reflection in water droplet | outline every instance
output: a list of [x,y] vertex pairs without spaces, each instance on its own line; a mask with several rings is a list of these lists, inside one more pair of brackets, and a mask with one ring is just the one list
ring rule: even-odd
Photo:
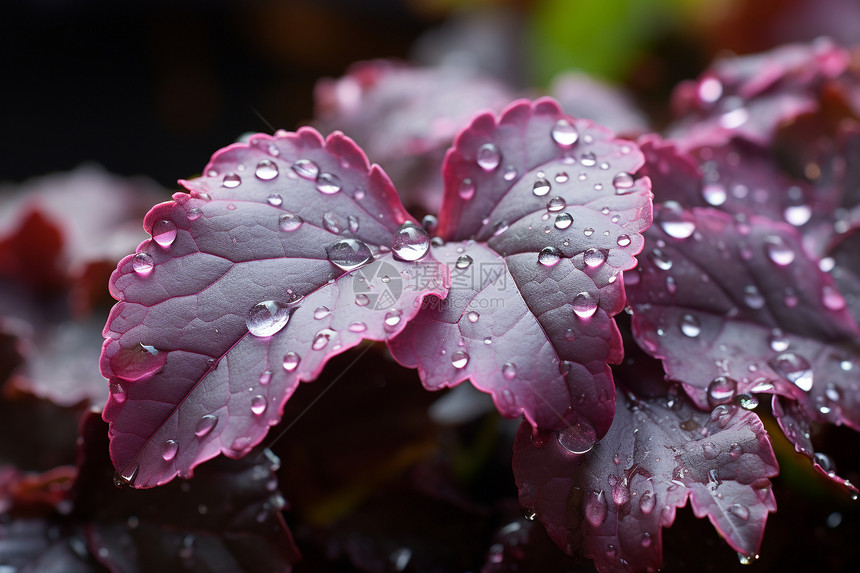
[[271,300],[258,303],[250,309],[246,319],[246,326],[251,334],[258,337],[268,337],[274,335],[286,326],[290,318],[291,313],[289,307],[281,303]]
[[222,186],[226,188],[235,188],[239,186],[242,182],[241,177],[237,174],[233,173],[229,173],[224,176],[222,182]]
[[253,397],[251,401],[251,410],[253,414],[258,415],[262,415],[265,411],[267,407],[267,402],[265,397],[258,394]]
[[274,179],[278,174],[278,167],[274,162],[268,159],[262,159],[257,165],[255,171],[256,178],[266,181]]
[[196,425],[194,432],[197,437],[203,437],[209,434],[215,427],[218,421],[217,415],[208,414],[201,417],[201,418]]
[[583,258],[585,265],[591,268],[597,268],[603,265],[608,255],[603,251],[593,248],[589,248],[584,253]]
[[476,323],[479,320],[480,316],[478,312],[474,311],[469,311],[466,316],[467,316],[468,321],[472,323]]
[[567,451],[574,454],[584,454],[590,451],[594,446],[597,441],[596,431],[587,423],[583,421],[579,421],[557,432],[557,442]]
[[464,200],[470,200],[474,196],[475,192],[475,185],[470,178],[466,178],[461,181],[458,192],[460,197]]
[[780,266],[786,266],[795,260],[795,253],[793,249],[786,244],[782,237],[776,235],[765,238],[765,246],[767,254],[771,261]]
[[355,296],[354,302],[357,306],[362,307],[367,306],[370,301],[369,297],[366,294],[360,293]]
[[342,186],[340,179],[334,174],[324,172],[320,174],[317,179],[317,190],[324,194],[330,195],[338,192],[341,190]]
[[802,390],[807,392],[811,390],[813,385],[813,372],[811,366],[807,360],[801,356],[791,352],[787,352],[779,355],[769,361],[769,365],[779,374]]
[[291,167],[295,173],[297,173],[302,178],[315,181],[320,171],[318,165],[309,159],[300,159],[293,163]]
[[337,333],[334,330],[325,328],[318,331],[314,336],[311,346],[313,350],[321,350],[325,348],[328,344],[332,336],[333,336]]
[[549,181],[543,178],[538,178],[535,182],[532,187],[532,191],[535,196],[541,197],[547,195],[551,189]]
[[411,222],[407,222],[399,227],[395,234],[392,245],[392,249],[396,257],[405,261],[415,261],[421,259],[428,253],[430,246],[430,238],[428,232],[422,227]]
[[732,402],[737,391],[737,381],[731,378],[721,376],[714,379],[709,385],[707,391],[708,403],[713,408],[723,404],[727,404]]
[[565,212],[566,213],[559,213],[556,217],[554,224],[555,228],[561,230],[567,229],[571,226],[573,222],[573,218],[570,214]]
[[151,256],[144,252],[137,252],[132,259],[132,268],[137,274],[145,276],[151,273],[154,267],[154,262]]
[[517,170],[514,166],[510,165],[505,168],[503,176],[506,181],[512,181],[519,175]]
[[727,196],[726,188],[721,184],[713,182],[703,185],[702,192],[703,197],[707,203],[713,206],[719,206],[726,202]]
[[451,363],[454,368],[461,369],[467,366],[470,357],[469,357],[468,353],[463,350],[458,350],[451,354]]
[[683,315],[682,315],[679,321],[679,326],[683,334],[689,337],[694,338],[698,336],[701,332],[701,323],[698,317],[688,313]]
[[164,460],[167,461],[174,459],[178,451],[179,445],[175,440],[170,439],[163,444],[162,449],[161,455]]
[[556,266],[561,259],[561,252],[557,249],[555,247],[547,246],[540,251],[538,255],[538,262],[542,265],[548,267]]
[[596,313],[598,306],[596,298],[587,292],[580,292],[574,297],[573,306],[574,313],[581,318],[588,318],[592,316]]
[[551,212],[557,212],[563,210],[566,206],[566,202],[563,197],[558,196],[554,196],[547,204],[547,210]]
[[327,255],[330,262],[339,268],[345,271],[351,271],[371,261],[373,257],[369,248],[364,242],[351,238],[338,241],[326,248]]
[[631,244],[631,240],[629,236],[625,234],[623,234],[618,236],[617,241],[618,246],[623,247],[625,247]]
[[153,240],[160,246],[166,248],[172,245],[177,235],[177,229],[174,223],[168,220],[159,220],[153,225],[152,234]]
[[559,146],[566,147],[571,147],[576,143],[579,137],[579,133],[573,124],[566,119],[562,118],[556,122],[551,131],[551,137]]
[[289,232],[294,231],[300,228],[304,221],[300,216],[292,213],[282,213],[279,218],[279,229],[282,231]]
[[291,351],[286,353],[283,358],[282,364],[284,369],[288,372],[294,371],[298,366],[301,360],[300,356],[296,353]]
[[512,380],[516,376],[517,370],[515,364],[508,362],[502,365],[502,373],[504,378],[508,380]]
[[473,260],[469,255],[462,255],[458,257],[458,258],[455,264],[456,268],[461,270],[468,268],[472,264]]
[[477,152],[477,163],[483,170],[488,172],[497,169],[501,161],[501,154],[497,146],[492,143],[486,143],[479,148]]
[[634,178],[629,172],[620,172],[615,175],[612,182],[617,194],[621,194],[628,193],[634,184]]

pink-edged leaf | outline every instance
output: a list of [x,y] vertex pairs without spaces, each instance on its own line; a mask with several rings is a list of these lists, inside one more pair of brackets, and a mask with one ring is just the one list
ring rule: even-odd
[[860,358],[857,351],[859,329],[833,279],[805,254],[795,229],[760,217],[739,221],[724,213],[708,209],[681,210],[665,207],[655,210],[655,225],[648,231],[649,247],[638,272],[627,276],[628,297],[633,308],[633,331],[642,348],[663,361],[668,378],[680,381],[699,407],[706,408],[738,399],[751,404],[746,394],[761,392],[778,394],[796,400],[810,420],[860,427]]
[[758,417],[733,405],[720,405],[710,413],[700,411],[682,396],[640,399],[631,394],[619,393],[619,405],[610,432],[587,453],[579,454],[567,450],[564,431],[537,445],[527,424],[522,425],[515,441],[513,466],[522,505],[535,513],[555,542],[571,554],[580,552],[593,559],[600,572],[658,570],[662,564],[662,529],[674,523],[676,510],[689,501],[696,516],[708,518],[732,548],[750,559],[758,553],[768,514],[776,509],[769,478],[777,474],[777,463],[767,435]]
[[111,456],[121,476],[140,488],[166,483],[176,475],[188,476],[194,466],[223,452],[234,457],[246,454],[279,419],[284,404],[300,380],[314,380],[328,359],[366,339],[384,340],[398,333],[418,309],[422,298],[430,293],[443,296],[444,267],[429,256],[412,263],[429,247],[429,239],[403,209],[387,176],[350,140],[337,132],[325,140],[314,130],[307,127],[294,134],[257,135],[246,144],[235,144],[215,154],[200,179],[182,183],[192,192],[152,208],[143,225],[154,238],[143,242],[136,253],[122,260],[111,278],[110,291],[119,301],[108,318],[101,361],[102,373],[111,380],[111,394],[103,416],[111,425]]
[[796,44],[783,46],[762,54],[728,58],[717,61],[695,81],[681,83],[673,95],[675,111],[684,119],[671,130],[675,135],[699,144],[719,145],[736,136],[762,144],[769,144],[780,125],[819,108],[818,96],[823,83],[844,73],[849,63],[849,52],[828,40],[823,39],[807,44]]
[[323,79],[315,88],[316,116],[315,124],[322,132],[338,130],[353,138],[370,156],[383,165],[403,196],[404,203],[417,205],[431,212],[437,211],[441,200],[442,181],[440,174],[445,149],[450,146],[458,130],[478,112],[488,109],[499,111],[514,98],[510,90],[492,78],[479,75],[472,70],[445,67],[421,68],[394,61],[374,60],[353,64],[345,76],[337,80]]
[[650,180],[634,176],[644,161],[634,143],[615,139],[611,132],[591,122],[565,116],[554,101],[546,98],[512,103],[498,118],[483,113],[457,139],[445,162],[445,200],[439,219],[440,236],[449,243],[433,248],[434,257],[448,264],[452,280],[448,298],[442,302],[427,298],[423,311],[389,346],[400,363],[417,367],[427,388],[453,386],[468,378],[480,390],[491,393],[500,411],[507,416],[524,415],[536,428],[555,429],[569,424],[581,430],[584,448],[605,433],[612,419],[614,390],[608,363],[621,360],[621,339],[612,317],[622,309],[625,301],[620,272],[633,267],[644,242],[640,234],[651,222]]

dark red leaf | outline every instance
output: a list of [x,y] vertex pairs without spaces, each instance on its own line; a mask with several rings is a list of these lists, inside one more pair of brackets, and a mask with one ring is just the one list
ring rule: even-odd
[[620,393],[617,412],[610,432],[588,452],[579,454],[568,451],[565,431],[553,435],[545,444],[535,444],[528,424],[522,424],[514,446],[514,470],[522,505],[535,512],[553,540],[570,553],[582,552],[594,560],[599,571],[635,571],[658,570],[662,563],[662,529],[674,523],[676,509],[690,501],[694,512],[699,518],[707,516],[730,546],[746,559],[752,559],[758,552],[768,514],[776,509],[769,479],[779,471],[769,440],[758,417],[733,405],[720,405],[709,414],[698,410],[681,395],[641,400],[630,394]]
[[[280,419],[282,407],[300,380],[314,380],[328,359],[365,339],[384,340],[398,333],[419,308],[421,299],[429,293],[444,296],[444,267],[430,256],[416,262],[429,246],[429,238],[404,211],[386,174],[377,166],[370,166],[364,153],[339,132],[325,140],[314,130],[306,127],[295,134],[257,135],[247,144],[235,144],[215,154],[200,179],[182,183],[191,191],[154,207],[146,217],[145,228],[154,238],[141,243],[136,254],[123,258],[111,279],[111,292],[119,301],[108,318],[101,362],[102,373],[111,380],[111,395],[103,415],[111,424],[111,456],[121,476],[138,487],[153,487],[178,475],[189,476],[194,466],[223,452],[236,458],[250,451]],[[179,450],[168,455],[174,442]]]
[[480,115],[459,137],[445,160],[445,200],[439,219],[439,233],[449,243],[433,248],[434,257],[448,264],[452,278],[449,296],[443,301],[427,298],[422,313],[389,345],[394,356],[405,365],[418,367],[426,388],[453,386],[468,378],[479,389],[491,393],[502,414],[512,417],[522,414],[537,428],[555,429],[569,423],[581,429],[584,448],[604,434],[612,420],[614,389],[608,363],[621,359],[621,338],[611,317],[624,307],[621,271],[633,267],[644,242],[640,234],[651,222],[650,181],[634,175],[644,162],[635,144],[615,139],[611,132],[589,121],[564,116],[553,100],[514,102],[497,120],[492,114]]

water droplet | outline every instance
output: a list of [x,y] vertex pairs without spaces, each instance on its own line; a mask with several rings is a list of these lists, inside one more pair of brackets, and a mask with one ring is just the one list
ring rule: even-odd
[[707,391],[708,403],[713,408],[724,404],[728,404],[732,402],[737,392],[737,381],[731,378],[720,376],[710,382]]
[[790,347],[790,340],[785,335],[782,330],[778,328],[774,328],[770,333],[768,339],[769,345],[772,350],[778,352],[784,352]]
[[159,220],[153,225],[152,234],[153,240],[160,246],[166,248],[172,245],[177,235],[177,229],[174,223],[168,220]]
[[786,207],[783,214],[786,221],[795,226],[801,226],[808,222],[812,214],[811,208],[807,205],[794,205]]
[[232,173],[227,173],[223,178],[222,182],[222,186],[226,188],[234,188],[238,187],[241,183],[241,178],[238,174]]
[[367,306],[370,301],[369,297],[366,294],[360,293],[355,296],[354,302],[357,306],[362,307]]
[[344,230],[345,226],[341,218],[333,212],[327,212],[323,214],[322,222],[323,228],[332,233],[337,234]]
[[573,217],[569,213],[565,212],[557,215],[555,220],[554,225],[556,229],[563,230],[569,228],[573,222]]
[[208,414],[201,417],[201,418],[196,425],[194,432],[197,437],[203,437],[209,434],[215,427],[218,421],[217,415]]
[[458,258],[455,264],[456,268],[461,270],[468,268],[472,264],[473,260],[469,255],[462,255],[458,257]]
[[290,232],[294,231],[300,228],[304,221],[300,216],[292,213],[284,213],[280,215],[278,224],[281,231]]
[[438,220],[436,216],[429,214],[423,217],[421,223],[425,230],[429,233],[434,233],[438,225]]
[[748,508],[740,504],[735,503],[729,506],[728,510],[731,514],[740,519],[744,521],[748,520],[750,516],[750,513]]
[[701,332],[701,323],[698,317],[688,313],[683,315],[682,315],[679,321],[679,326],[682,333],[687,337],[694,338],[698,336]]
[[738,557],[739,563],[743,565],[750,565],[755,561],[759,559],[759,555],[755,554],[747,555],[739,552],[737,553]]
[[324,306],[322,306],[315,309],[313,315],[315,320],[320,320],[330,315],[331,313],[330,309]]
[[127,470],[121,473],[115,471],[114,478],[114,485],[121,488],[131,484],[133,486],[138,474],[139,469],[139,465],[135,465],[131,470]]
[[458,192],[460,197],[464,200],[468,201],[474,196],[476,188],[474,183],[468,178],[464,178],[460,183]]
[[656,504],[656,498],[652,495],[650,491],[646,491],[640,498],[639,503],[640,508],[643,514],[647,515],[652,512]]
[[785,266],[791,263],[795,258],[795,254],[794,250],[790,248],[780,236],[774,235],[765,238],[765,246],[767,254],[771,261],[780,266]]
[[538,257],[538,262],[542,265],[548,267],[556,266],[561,259],[561,252],[557,249],[555,247],[547,246],[540,251]]
[[623,235],[619,235],[617,239],[617,243],[619,247],[625,247],[631,244],[631,240],[629,236],[625,234],[621,234]]
[[607,253],[595,248],[589,248],[584,253],[583,258],[585,265],[591,268],[597,268],[603,265],[607,258]]
[[557,212],[562,210],[567,206],[565,199],[559,196],[554,196],[547,204],[547,210],[551,212]]
[[769,365],[779,374],[802,390],[807,392],[811,390],[813,385],[813,372],[811,366],[807,360],[801,356],[791,352],[787,352],[779,355],[769,361]]
[[737,442],[733,442],[730,446],[729,454],[732,458],[737,459],[743,453],[743,449]]
[[353,234],[357,233],[359,229],[359,219],[357,216],[349,215],[348,218],[348,227],[349,231]]
[[556,122],[551,131],[552,139],[558,144],[563,147],[571,147],[579,137],[579,133],[571,122],[565,119],[561,119]]
[[175,440],[170,439],[163,444],[162,449],[161,455],[164,461],[169,461],[174,459],[178,451],[179,445]]
[[399,227],[393,239],[392,248],[395,256],[401,260],[408,261],[415,261],[421,259],[428,253],[430,246],[430,238],[428,232],[422,227],[411,222],[407,222]]
[[256,178],[266,181],[274,179],[279,173],[277,165],[272,160],[264,159],[257,164],[255,171]]
[[556,182],[561,184],[566,183],[569,179],[569,175],[565,172],[560,172],[555,175],[555,180]]
[[132,268],[137,274],[145,276],[151,273],[154,267],[154,262],[152,258],[148,253],[142,252],[137,252],[132,259]]
[[589,452],[594,446],[597,441],[597,437],[596,432],[591,425],[583,421],[578,421],[557,432],[556,437],[558,444],[571,453],[579,455]]
[[282,330],[287,324],[290,318],[291,312],[289,307],[281,303],[271,300],[258,303],[250,309],[246,319],[246,326],[251,334],[258,337],[268,337],[273,335]]
[[702,446],[704,458],[710,460],[717,458],[719,455],[720,451],[719,447],[712,442],[704,442]]
[[258,415],[262,415],[265,411],[267,407],[267,401],[265,397],[258,394],[253,397],[251,401],[251,410],[253,414]]
[[467,352],[463,350],[458,350],[453,352],[451,356],[451,363],[454,368],[461,369],[465,367],[468,363],[470,358]]
[[734,403],[746,410],[753,410],[758,407],[759,401],[756,397],[747,393],[743,393],[745,394],[740,394],[735,397]]
[[311,346],[313,350],[321,350],[325,348],[328,344],[332,336],[336,334],[335,330],[325,328],[318,331],[314,336]]
[[364,242],[351,238],[338,241],[326,248],[328,258],[332,264],[345,271],[351,271],[371,261],[373,256],[369,248]]
[[384,318],[384,327],[386,331],[393,331],[395,327],[399,325],[401,321],[401,311],[397,310],[387,312]]
[[469,322],[474,323],[475,323],[479,320],[480,316],[478,312],[474,311],[469,311],[467,314],[467,318]]
[[723,87],[720,81],[713,77],[709,77],[702,80],[698,88],[698,97],[705,103],[712,104],[719,100],[723,92]]
[[515,364],[507,362],[502,366],[502,373],[504,378],[508,380],[515,378],[517,372]]
[[202,215],[202,210],[198,207],[193,207],[187,211],[187,219],[190,221],[195,221],[199,219]]
[[551,189],[551,185],[548,180],[542,178],[538,178],[535,182],[532,187],[532,191],[535,196],[541,197],[547,195]]
[[359,322],[353,322],[349,324],[347,328],[350,332],[357,333],[365,332],[368,328],[364,322],[357,321]]
[[283,358],[282,364],[284,369],[288,372],[294,371],[298,366],[301,360],[300,356],[296,353],[291,351],[286,353]]
[[620,172],[615,175],[612,182],[617,194],[621,194],[628,193],[634,184],[634,178],[629,172]]
[[749,120],[749,112],[744,108],[739,108],[726,112],[718,119],[721,126],[727,129],[734,129],[741,126]]
[[707,203],[713,206],[719,206],[726,202],[727,194],[725,187],[721,184],[714,182],[703,185],[702,192],[703,197]]
[[340,179],[334,174],[324,172],[320,174],[317,179],[317,190],[324,194],[330,195],[338,192],[341,190],[342,186]]
[[262,373],[261,374],[259,378],[259,383],[262,385],[267,385],[271,380],[271,375],[272,375],[271,371],[267,370]]
[[293,171],[301,177],[308,180],[316,180],[320,172],[319,167],[316,163],[308,159],[300,159],[293,163],[291,167]]
[[825,307],[833,311],[838,311],[843,309],[846,305],[845,299],[838,290],[829,285],[825,285],[822,289],[822,302]]
[[580,292],[574,297],[573,306],[574,313],[581,318],[588,318],[592,316],[596,313],[598,306],[596,298],[587,292]]
[[691,221],[683,220],[683,213],[676,213],[668,209],[663,211],[659,225],[667,235],[677,239],[685,239],[691,236],[695,230],[695,224]]
[[595,232],[593,228],[588,227],[583,230],[583,232],[584,236],[589,237],[591,237],[594,233]]
[[673,265],[673,261],[659,248],[655,248],[650,253],[649,251],[648,256],[655,265],[661,270],[667,271],[671,269]]
[[497,146],[492,143],[486,143],[477,150],[477,163],[483,170],[488,172],[497,169],[501,161],[501,154]]
[[267,198],[267,203],[273,206],[277,207],[282,205],[283,201],[281,195],[272,193]]
[[747,285],[744,289],[744,303],[751,308],[757,310],[763,308],[765,304],[765,300],[763,296],[755,285]]

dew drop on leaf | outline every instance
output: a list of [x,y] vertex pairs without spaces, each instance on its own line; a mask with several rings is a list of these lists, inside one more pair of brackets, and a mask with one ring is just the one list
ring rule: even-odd
[[747,285],[744,289],[744,301],[747,306],[753,309],[758,310],[764,307],[765,303],[765,300],[763,296],[755,285]]
[[476,323],[479,320],[480,316],[478,312],[476,311],[469,311],[466,316],[467,316],[468,321],[472,323]]
[[625,247],[631,244],[631,240],[629,236],[625,234],[621,234],[623,235],[619,235],[617,239],[617,243],[619,247]]
[[222,182],[222,186],[226,188],[235,188],[239,186],[242,182],[241,178],[238,174],[232,173],[227,173],[223,178]]
[[365,323],[360,321],[356,322],[352,322],[347,327],[350,332],[356,333],[360,333],[366,331],[367,327]]
[[489,172],[498,168],[502,158],[501,154],[497,146],[492,143],[486,143],[479,148],[477,152],[477,164],[485,171]]
[[781,329],[775,328],[770,333],[768,337],[768,342],[771,349],[776,352],[784,352],[790,347],[790,340]]
[[697,316],[687,313],[682,315],[679,321],[679,328],[684,335],[691,338],[697,337],[701,332],[701,322]]
[[262,373],[261,374],[259,378],[259,383],[262,385],[267,385],[271,380],[272,373],[268,370],[267,370]]
[[267,204],[277,207],[282,205],[283,201],[282,196],[279,194],[272,193],[267,198]]
[[151,273],[154,267],[154,263],[152,257],[148,254],[144,252],[137,252],[132,259],[132,268],[137,274],[145,276]]
[[727,200],[727,193],[725,188],[721,183],[712,182],[704,185],[702,189],[702,194],[704,199],[709,205],[716,206],[722,205]]
[[317,190],[324,194],[330,195],[338,192],[341,190],[342,186],[340,179],[334,174],[324,172],[320,174],[317,179]]
[[634,184],[634,178],[629,172],[618,172],[613,178],[612,182],[617,194],[622,194],[629,193]]
[[291,351],[285,354],[282,361],[282,364],[285,371],[290,372],[294,371],[298,366],[301,360],[300,356],[296,353]]
[[811,208],[807,205],[794,205],[786,207],[783,214],[786,221],[795,226],[801,226],[808,222],[812,214]]
[[430,238],[428,232],[422,227],[410,222],[406,222],[398,228],[393,239],[392,248],[394,254],[398,259],[406,261],[416,261],[422,258],[428,253],[430,246]]
[[178,443],[174,440],[170,439],[165,442],[162,447],[161,456],[165,461],[169,461],[175,458],[179,447]]
[[331,313],[330,309],[324,306],[322,306],[315,309],[313,315],[314,319],[319,320],[328,317]]
[[257,165],[255,171],[255,175],[258,179],[266,181],[274,179],[279,174],[277,164],[268,159],[262,159]]
[[451,354],[451,363],[454,368],[461,369],[466,367],[468,363],[470,358],[467,352],[463,350],[458,350]]
[[795,260],[795,252],[784,241],[781,236],[775,235],[765,238],[766,251],[768,256],[771,261],[780,266],[786,266]]
[[505,168],[504,172],[503,177],[506,181],[512,181],[519,175],[517,170],[514,166],[510,165]]
[[565,199],[559,196],[554,196],[547,204],[547,210],[551,212],[557,212],[562,210],[567,206]]
[[367,263],[373,259],[372,253],[369,248],[364,242],[351,238],[338,241],[326,248],[327,255],[330,262],[339,268],[345,271],[351,271]]
[[542,265],[548,267],[556,266],[561,259],[561,252],[553,246],[546,246],[538,253],[538,262]]
[[597,299],[589,293],[584,291],[579,293],[574,297],[573,306],[574,313],[581,318],[588,318],[592,316],[596,313],[598,306]]
[[469,255],[462,255],[458,257],[458,258],[455,264],[456,268],[462,270],[468,268],[472,264],[473,260]]
[[561,118],[556,122],[551,131],[551,137],[559,146],[567,148],[573,146],[577,141],[579,137],[579,133],[573,124],[566,119]]
[[743,521],[747,521],[750,517],[750,513],[748,508],[740,504],[735,503],[735,504],[730,505],[728,509],[729,513]]
[[517,370],[515,365],[507,361],[502,367],[502,372],[504,379],[511,380],[516,377]]
[[278,224],[280,231],[291,232],[297,230],[303,225],[303,219],[298,215],[291,213],[284,213],[280,215]]
[[595,153],[591,152],[586,152],[582,154],[580,161],[581,165],[587,167],[591,167],[597,164]]
[[737,381],[731,378],[720,376],[711,381],[707,390],[707,396],[709,405],[713,408],[723,404],[727,404],[732,402],[737,392]]
[[843,309],[846,305],[845,299],[839,291],[829,285],[825,285],[822,290],[822,302],[825,307],[833,311],[838,311]]
[[460,197],[464,200],[470,200],[474,196],[475,192],[475,185],[470,178],[466,178],[461,181],[458,192]]
[[265,397],[258,394],[253,397],[251,401],[251,410],[253,414],[258,415],[262,415],[265,411],[267,407],[267,402]]
[[326,328],[322,329],[315,334],[311,346],[313,350],[321,350],[325,348],[328,344],[332,336],[336,334],[334,330]]
[[385,329],[390,332],[394,329],[400,324],[401,320],[401,311],[397,310],[387,312],[385,316],[383,321]]
[[597,436],[593,427],[583,421],[580,421],[558,431],[556,436],[559,445],[569,452],[578,455],[584,454],[590,451],[594,446],[597,440]]
[[806,392],[811,391],[813,384],[813,372],[810,364],[805,358],[792,352],[787,352],[779,355],[769,361],[769,365],[780,375],[797,386],[800,389]]
[[590,248],[585,251],[583,256],[585,265],[591,268],[597,268],[603,265],[608,255],[603,251],[594,248]]
[[273,300],[265,300],[254,305],[248,312],[248,316],[245,320],[245,326],[247,326],[249,332],[255,336],[265,337],[270,336],[282,330],[286,326],[290,319],[290,309],[285,305]]
[[368,305],[370,301],[369,297],[365,293],[360,293],[355,296],[354,301],[356,305],[360,307],[364,307]]
[[310,180],[316,180],[320,172],[318,165],[310,159],[300,159],[293,163],[291,167],[296,174],[305,179]]
[[204,437],[210,433],[215,427],[218,421],[217,415],[208,414],[201,417],[195,427],[194,433],[198,438]]
[[542,197],[547,195],[551,189],[549,181],[543,178],[538,178],[535,182],[532,187],[532,191],[535,196]]
[[177,235],[177,230],[175,225],[172,221],[166,220],[159,220],[153,225],[152,236],[155,242],[160,246],[166,248],[172,245]]

